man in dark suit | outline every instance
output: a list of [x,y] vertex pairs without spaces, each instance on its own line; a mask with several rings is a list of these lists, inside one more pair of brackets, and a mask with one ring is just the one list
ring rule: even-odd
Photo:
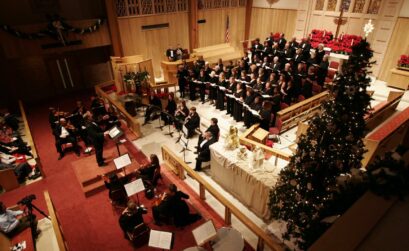
[[58,125],[54,128],[55,144],[58,154],[59,152],[59,156],[58,160],[62,159],[64,157],[64,153],[62,149],[62,145],[68,143],[72,143],[74,151],[78,157],[80,155],[80,151],[75,134],[74,130],[71,128],[74,126],[68,126],[66,120],[63,118],[61,118]]
[[210,160],[210,145],[211,145],[217,141],[210,131],[209,131],[205,133],[205,138],[200,144],[197,153],[198,151],[198,156],[196,159],[196,165],[194,170],[196,171],[200,171],[202,170],[201,168],[202,162],[205,162]]
[[191,106],[189,115],[185,120],[185,124],[184,124],[188,131],[188,133],[187,137],[189,138],[193,136],[194,132],[194,130],[200,126],[200,118],[196,111],[196,108]]
[[196,148],[199,149],[200,145],[205,138],[205,133],[207,132],[211,132],[214,136],[217,142],[218,140],[220,130],[218,126],[218,122],[217,118],[212,118],[211,120],[211,124],[206,130],[204,133],[199,135],[198,146],[197,144]]
[[92,114],[88,112],[86,115],[86,128],[88,135],[90,138],[94,146],[96,155],[96,159],[99,167],[108,165],[104,162],[103,153],[104,136],[108,134],[108,132],[103,132],[101,128],[98,125],[92,118]]
[[176,50],[173,49],[173,47],[170,47],[168,50],[167,48],[166,55],[169,61],[175,61],[177,59],[177,55]]

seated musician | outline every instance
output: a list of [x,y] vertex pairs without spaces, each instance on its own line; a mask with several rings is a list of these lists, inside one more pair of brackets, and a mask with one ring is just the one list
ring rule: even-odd
[[210,131],[207,131],[206,133],[205,131],[205,135],[204,139],[200,144],[197,151],[198,156],[196,159],[195,171],[201,171],[202,169],[201,164],[202,166],[202,162],[205,162],[210,160],[210,145],[217,142],[217,141]]
[[[4,233],[7,237],[11,238],[21,232],[25,229],[30,227],[30,221],[28,217],[29,216],[22,216],[24,212],[21,210],[15,210],[17,211],[7,209],[4,204],[4,203],[0,201],[0,231]],[[39,230],[38,230],[33,233],[35,239],[37,237],[40,232]],[[37,220],[34,219],[34,229],[37,229]]]
[[147,213],[146,209],[142,207],[138,207],[136,203],[132,200],[131,200],[129,201],[128,201],[126,209],[122,212],[119,218],[119,224],[121,228],[124,233],[124,238],[129,239],[128,233],[132,234],[135,227],[145,222],[142,215]]
[[50,119],[48,119],[51,129],[53,130],[55,126],[59,123],[59,118],[57,117],[59,117],[57,109],[53,107],[49,107],[49,114],[48,118]]
[[[108,190],[108,194],[111,201],[111,203],[114,198],[113,199],[113,194],[119,190],[121,191],[124,196],[124,200],[126,199],[126,193],[124,185],[125,184],[127,183],[127,178],[123,176],[122,174],[120,178],[116,173],[111,173],[108,178],[104,175],[102,175],[102,176],[105,186]],[[116,201],[114,202],[119,202],[123,203],[126,201]]]
[[100,116],[105,114],[106,112],[103,100],[97,96],[91,96],[91,111],[94,116],[95,120],[96,119]]
[[142,166],[142,167],[135,171],[136,173],[137,178],[141,178],[144,183],[151,182],[153,181],[154,175],[156,169],[160,168],[159,158],[158,158],[156,154],[151,154],[150,157],[150,163],[146,165]]
[[83,152],[87,153],[91,152],[92,148],[90,147],[91,143],[89,139],[87,131],[85,126],[85,122],[84,117],[87,115],[85,115],[88,111],[88,109],[84,106],[82,101],[76,101],[76,107],[73,112],[71,116],[67,117],[76,129],[76,133],[81,139],[84,143],[86,147],[85,151]]
[[195,107],[191,107],[190,110],[188,117],[186,117],[184,126],[187,128],[188,132],[187,138],[189,138],[193,136],[195,129],[199,127],[200,125],[200,118],[197,112]]
[[161,196],[160,201],[158,205],[152,207],[152,211],[153,217],[155,221],[155,225],[161,226],[163,223],[163,221],[170,222],[172,218],[175,226],[180,227],[185,226],[201,218],[201,216],[196,214],[190,214],[188,205],[183,199],[189,199],[189,196],[181,191],[178,191],[177,186],[171,183],[168,187],[168,191]]
[[58,160],[62,159],[64,157],[64,153],[62,149],[62,145],[68,143],[72,143],[74,151],[78,157],[80,154],[80,149],[77,143],[77,140],[75,136],[75,130],[76,130],[73,125],[67,123],[67,121],[63,118],[61,118],[60,121],[59,125],[56,126],[54,130],[55,141],[55,145],[58,153],[59,153],[59,157]]
[[207,132],[211,132],[213,136],[214,134],[215,136],[216,141],[218,141],[220,130],[218,124],[218,119],[216,118],[211,118],[210,122],[211,122],[210,126],[207,128],[205,132],[199,135],[198,144],[198,145],[194,148],[199,149],[200,145],[203,141],[205,138],[205,133]]
[[183,99],[177,106],[177,108],[175,114],[175,119],[174,123],[177,130],[181,130],[184,122],[186,118],[189,114],[189,110],[187,106],[186,107],[186,103]]
[[[161,117],[163,121],[164,121],[165,125],[171,124],[172,123],[172,117],[176,115],[175,114],[177,107],[176,103],[174,99],[174,93],[172,92],[170,92],[168,96],[168,99],[167,104],[164,111],[169,115],[163,114],[162,112]],[[167,115],[173,116],[171,117],[170,117]]]
[[155,92],[153,91],[151,91],[149,98],[149,105],[146,109],[145,115],[145,119],[143,125],[146,125],[149,121],[151,118],[151,114],[155,111],[161,111],[162,109],[162,104],[160,98],[156,96]]

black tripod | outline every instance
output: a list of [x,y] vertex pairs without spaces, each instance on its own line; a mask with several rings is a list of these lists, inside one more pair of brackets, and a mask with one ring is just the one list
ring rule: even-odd
[[33,206],[32,202],[27,202],[29,203],[25,204],[27,209],[28,218],[30,225],[31,233],[34,244],[34,250],[36,250],[35,240],[36,240],[38,236],[37,231],[37,223],[36,225],[35,220],[36,216],[33,213],[33,209],[34,209],[40,213],[42,215],[47,218],[51,220],[49,216],[47,215],[40,209],[34,205]]
[[164,126],[162,126],[161,119],[161,115],[159,112],[159,121],[158,119],[159,123],[159,126],[158,126],[154,128],[158,128],[162,131]]

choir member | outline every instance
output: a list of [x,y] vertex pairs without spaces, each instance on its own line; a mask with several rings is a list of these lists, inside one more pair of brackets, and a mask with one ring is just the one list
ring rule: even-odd
[[319,64],[320,64],[323,59],[324,55],[325,56],[324,46],[321,42],[316,49],[315,51],[316,55],[316,63]]
[[[205,99],[206,83],[207,83],[209,79],[209,75],[207,74],[205,69],[201,69],[199,75],[197,78],[198,83],[199,87],[199,88],[200,99],[203,105],[205,103]],[[213,70],[212,72],[214,72]]]
[[188,74],[188,72],[184,65],[180,65],[179,64],[177,74],[179,88],[180,96],[182,98],[186,97],[185,96],[185,87]]
[[262,105],[262,107],[259,114],[260,114],[261,118],[260,127],[261,128],[267,131],[269,131],[270,124],[271,120],[271,104],[268,102],[264,101]]
[[294,50],[299,47],[297,46],[299,45],[297,41],[296,42],[296,37],[293,37],[291,41],[289,42],[290,48],[292,48]]
[[283,32],[282,34],[281,32],[280,37],[278,41],[278,48],[281,50],[283,50],[285,46],[285,45],[287,42],[285,38],[284,39],[285,34]]
[[217,93],[216,108],[220,110],[224,110],[225,89],[227,87],[227,83],[226,78],[224,73],[222,72],[219,76],[219,80],[217,84]]
[[[236,89],[236,85],[235,78],[231,77],[229,79],[228,85],[226,89],[226,93],[232,94],[235,93]],[[226,96],[227,98],[227,114],[228,114],[232,115],[233,109],[233,98],[228,96]]]
[[319,66],[317,70],[317,83],[321,86],[323,86],[325,81],[326,76],[327,76],[329,64],[328,59],[329,56],[327,55],[325,55],[322,60],[319,64]]
[[235,99],[231,102],[233,102],[233,108],[232,110],[233,116],[236,121],[241,121],[242,119],[243,107],[243,103],[246,94],[244,89],[243,88],[243,84],[238,83],[240,84],[237,84],[236,90],[233,95],[234,95]]

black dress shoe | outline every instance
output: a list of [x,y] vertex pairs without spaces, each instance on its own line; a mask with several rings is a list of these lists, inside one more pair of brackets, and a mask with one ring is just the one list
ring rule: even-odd
[[60,154],[58,158],[58,160],[61,160],[64,156],[64,154]]
[[196,169],[195,167],[194,171],[199,172],[203,171],[201,170],[203,169]]
[[78,156],[80,156],[80,152],[76,152],[74,153]]
[[98,167],[107,166],[107,163],[104,162],[97,165],[100,166]]

